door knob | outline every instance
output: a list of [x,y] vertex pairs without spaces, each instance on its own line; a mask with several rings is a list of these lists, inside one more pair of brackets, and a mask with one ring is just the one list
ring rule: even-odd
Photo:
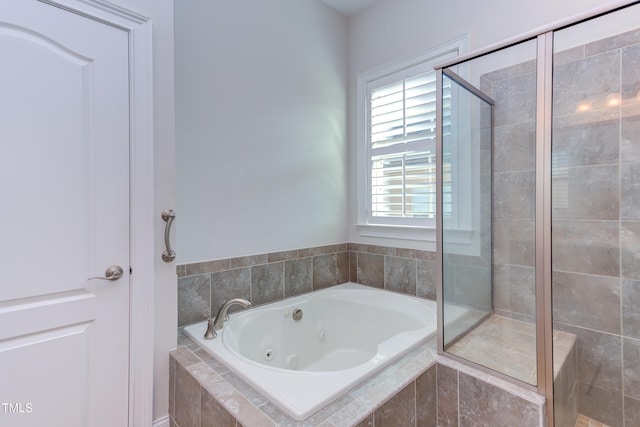
[[105,272],[105,276],[103,277],[92,277],[87,279],[87,281],[92,280],[97,280],[95,279],[104,280],[115,281],[121,278],[123,274],[123,268],[117,265],[112,265],[107,268]]

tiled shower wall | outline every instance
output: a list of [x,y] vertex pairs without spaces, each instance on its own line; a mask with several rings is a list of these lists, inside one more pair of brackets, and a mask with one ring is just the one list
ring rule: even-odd
[[214,315],[224,301],[230,298],[244,298],[258,305],[347,282],[352,282],[436,300],[435,273],[435,252],[399,248],[345,243],[318,247],[179,265],[177,269],[178,279],[178,327],[205,320],[209,315]]
[[493,194],[492,216],[493,224],[493,307],[495,313],[520,320],[533,322],[535,313],[535,163],[536,95],[536,61],[532,60],[485,74],[481,78],[481,89],[495,101],[494,115],[493,170],[492,190]]
[[[465,198],[463,187],[469,186],[472,192],[477,191],[475,184],[479,186],[479,194],[475,194],[472,199],[476,199],[479,206],[479,218],[470,218],[460,219],[469,211],[476,211],[461,203],[451,203],[451,218],[443,218],[442,255],[443,261],[443,301],[445,309],[444,320],[444,342],[446,347],[475,326],[479,320],[492,312],[492,219],[491,154],[492,150],[491,137],[491,106],[486,102],[475,99],[476,104],[470,100],[476,97],[460,89],[460,99],[452,103],[452,116],[458,111],[467,109],[469,102],[474,110],[477,104],[480,118],[479,123],[461,131],[445,135],[443,139],[443,152],[452,152],[451,157],[465,158],[459,153],[470,152],[468,157],[479,156],[479,168],[474,167],[472,160],[467,168],[453,161],[450,167],[468,179],[451,179],[451,199]],[[449,306],[468,309],[474,314],[458,318],[454,315],[450,317],[450,313],[456,313],[457,309],[449,310]],[[461,238],[460,230],[466,221],[475,229],[471,235]],[[477,245],[478,250],[472,255],[460,253],[465,252]],[[476,144],[480,147],[470,147]]]
[[[640,31],[634,31],[557,53],[554,64],[553,147],[553,220],[552,224],[553,304],[554,328],[575,334],[577,338],[579,412],[611,426],[640,426],[640,278],[640,95]],[[592,110],[578,113],[576,107],[586,97],[592,101]],[[607,97],[612,93],[621,95],[621,105],[606,105]]]
[[[552,158],[552,206],[553,306],[554,328],[577,335],[578,395],[579,412],[611,426],[640,425],[640,316],[637,308],[640,302],[640,144],[640,31],[634,31],[556,53],[554,57],[554,86]],[[535,313],[535,220],[535,61],[529,61],[483,75],[481,89],[496,101],[493,164],[494,171],[493,234],[493,302],[495,313],[531,322]],[[593,102],[593,110],[578,113],[576,106],[587,97]],[[610,93],[620,93],[621,104],[603,108]]]

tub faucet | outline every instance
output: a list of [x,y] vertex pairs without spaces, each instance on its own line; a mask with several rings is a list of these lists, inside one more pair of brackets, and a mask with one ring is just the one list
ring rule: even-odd
[[251,308],[251,303],[245,299],[239,298],[233,298],[225,301],[218,311],[215,319],[208,318],[208,324],[206,332],[204,336],[205,339],[214,339],[217,335],[217,331],[222,329],[225,321],[229,318],[228,313],[227,315],[228,310],[231,306],[238,305],[242,306],[244,308]]

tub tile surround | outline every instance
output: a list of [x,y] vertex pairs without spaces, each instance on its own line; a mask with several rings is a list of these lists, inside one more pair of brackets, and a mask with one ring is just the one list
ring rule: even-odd
[[[216,415],[216,425],[273,426],[321,426],[325,427],[360,426],[475,426],[486,416],[490,426],[499,416],[508,425],[543,426],[544,400],[541,396],[500,379],[437,355],[434,342],[422,346],[349,392],[302,423],[295,422],[222,364],[180,333],[178,347],[171,355],[170,412],[172,425],[183,427],[190,425],[207,425],[209,416]],[[259,285],[259,304],[272,301],[263,295],[276,295],[275,300],[350,281],[392,291],[435,299],[436,254],[432,252],[359,244],[341,244],[178,266],[179,286],[179,326],[202,321],[227,298],[240,296],[250,300]],[[459,399],[458,389],[468,385],[472,388],[469,396]],[[493,409],[485,409],[485,402],[492,402]],[[192,376],[196,381],[185,380],[184,376]],[[527,415],[523,422],[521,415],[523,409]],[[200,424],[189,424],[200,417]],[[463,267],[467,268],[469,263],[464,259]],[[518,408],[510,412],[503,408]]]
[[[436,273],[435,252],[369,245],[343,243],[339,244],[272,253],[178,265],[178,327],[206,320],[209,315],[213,316],[224,301],[230,298],[244,298],[258,305],[348,282],[354,282],[383,289],[436,300],[435,274]],[[239,309],[234,307],[231,312]]]
[[437,355],[433,342],[423,344],[396,362],[356,387],[303,422],[294,421],[225,367],[185,337],[181,335],[178,348],[170,354],[170,413],[172,426],[181,427],[215,425],[219,427],[252,426],[318,426],[322,427],[365,426],[422,426],[426,427],[445,426],[515,425],[523,427],[544,425],[544,398],[535,393],[452,360]]
[[[174,390],[170,397],[173,402],[171,406],[176,409],[171,415],[174,422],[180,427],[198,417],[198,412],[205,416],[194,400],[183,399],[197,393],[192,390],[180,395],[178,386],[186,381],[180,379],[180,375],[192,377],[198,384],[189,383],[193,389],[201,389],[200,394],[209,394],[234,417],[234,422],[222,425],[236,426],[235,422],[247,427],[256,426],[324,426],[329,427],[355,425],[366,419],[377,415],[380,421],[392,410],[396,416],[415,417],[416,381],[422,386],[435,375],[434,359],[425,344],[396,363],[319,411],[302,423],[297,422],[289,417],[207,353],[201,350],[189,350],[194,347],[190,344],[177,348],[171,355],[171,364],[176,375],[171,380],[170,392]],[[385,409],[380,404],[380,400],[394,395]],[[188,408],[190,417],[176,410],[182,406]],[[396,412],[397,408],[405,408],[401,414]],[[184,338],[183,343],[190,342],[188,338]],[[424,396],[424,389],[418,392]]]

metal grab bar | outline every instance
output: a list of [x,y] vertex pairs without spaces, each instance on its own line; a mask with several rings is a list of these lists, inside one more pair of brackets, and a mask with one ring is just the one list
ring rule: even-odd
[[162,219],[167,223],[165,228],[165,232],[164,237],[166,249],[162,254],[163,261],[168,262],[172,262],[176,257],[176,253],[172,249],[170,243],[170,232],[171,226],[175,218],[175,212],[170,209],[163,211],[161,215]]

